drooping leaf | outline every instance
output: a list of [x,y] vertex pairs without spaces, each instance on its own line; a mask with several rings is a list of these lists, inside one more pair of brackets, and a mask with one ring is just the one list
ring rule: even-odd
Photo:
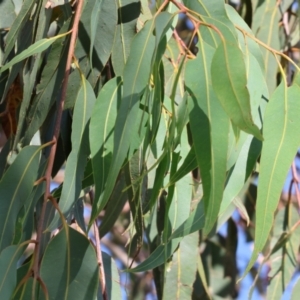
[[19,13],[11,26],[7,36],[6,38],[6,42],[5,53],[3,60],[1,63],[4,63],[11,51],[17,39],[19,34],[20,34],[22,29],[29,17],[29,16],[34,4],[34,1],[30,0],[25,0],[22,5]]
[[[40,81],[36,88],[36,94],[30,106],[29,103],[22,102],[20,110],[20,114],[18,122],[20,128],[24,122],[26,111],[29,120],[30,120],[23,140],[24,144],[28,144],[31,140],[33,136],[41,126],[45,120],[60,91],[65,72],[64,67],[66,62],[67,54],[66,48],[69,44],[67,42],[62,44],[60,40],[56,40],[53,44],[45,67],[42,72]],[[66,22],[60,32],[65,33],[69,27],[69,22]],[[72,72],[70,77],[72,77]]]
[[[122,297],[120,285],[120,278],[119,273],[117,267],[113,258],[106,253],[102,251],[102,255],[104,270],[106,283],[106,287],[107,295],[108,299],[121,299]],[[99,293],[98,296],[97,300],[101,300],[102,298],[102,293],[100,297],[99,298]],[[99,289],[100,291],[101,293],[101,289]]]
[[[90,150],[89,149],[89,123],[93,110],[96,99],[94,92],[89,82],[82,76],[82,84],[77,97],[75,104],[73,116],[72,131],[71,137],[72,143],[72,150],[68,158],[65,171],[65,178],[60,198],[59,204],[60,210],[65,216],[69,213],[71,208],[77,200],[80,194],[81,188],[81,183],[83,178],[85,167]],[[59,218],[58,214],[50,226],[49,230],[55,230],[54,229]]]
[[193,290],[193,284],[195,280],[196,276],[197,266],[197,257],[199,256],[198,249],[198,245],[199,235],[197,231],[192,234],[187,236],[180,242],[180,246],[178,250],[173,254],[172,261],[168,262],[166,276],[166,282],[164,286],[164,299],[191,299]]
[[[261,50],[259,46],[255,41],[250,38],[246,37],[243,33],[238,30],[238,35],[240,42],[241,47],[248,49],[245,51],[249,51],[256,59],[262,71],[265,69],[264,60]],[[254,36],[254,34],[250,28],[248,26],[243,19],[234,8],[230,5],[225,4],[227,5],[225,5],[228,16],[232,22],[236,25],[237,25],[248,33]],[[251,89],[249,89],[249,92],[251,92]]]
[[[88,64],[99,71],[102,71],[108,60],[112,50],[116,31],[117,19],[117,9],[115,0],[93,0],[91,1],[86,1],[81,16],[77,42],[75,50],[75,55],[78,60],[82,60],[84,57],[92,55],[89,59],[93,59]],[[90,84],[94,85],[94,81]]]
[[[280,50],[279,31],[279,21],[281,17],[279,6],[280,4],[275,0],[271,0],[262,2],[260,6],[258,4],[254,12],[252,24],[253,24],[252,29],[256,37],[260,40],[265,43],[270,47],[276,50]],[[270,94],[274,92],[277,82],[276,83],[277,69],[278,69],[276,60],[272,53],[269,50],[262,47],[261,49],[264,60],[265,70],[265,76],[269,90]]]
[[4,65],[0,68],[0,73],[1,73],[8,69],[12,66],[21,61],[35,54],[37,54],[42,52],[51,46],[56,40],[65,36],[70,33],[68,32],[66,33],[55,36],[51,38],[42,39],[33,44],[25,50],[18,55],[16,56],[10,61]]
[[114,71],[117,76],[121,76],[128,57],[130,52],[130,45],[136,31],[136,27],[137,19],[140,13],[140,1],[132,0],[123,0],[117,1],[118,11],[118,24],[116,29],[116,33],[113,47],[112,52],[112,63]]
[[265,141],[263,145],[260,167],[260,174],[258,188],[258,193],[256,205],[256,225],[254,250],[246,271],[248,271],[254,263],[258,254],[263,248],[267,240],[274,221],[274,213],[277,207],[281,192],[287,173],[300,144],[300,140],[296,138],[298,129],[300,125],[300,121],[299,117],[300,109],[297,100],[300,90],[300,86],[294,85],[288,89],[283,81],[273,94],[267,107],[264,119],[264,131]]
[[16,274],[17,272],[16,267],[17,269],[17,263],[24,249],[24,247],[17,246],[13,245],[6,248],[1,252],[0,257],[0,295],[1,299],[6,300],[10,300],[17,283],[17,278]]
[[14,161],[3,176],[0,182],[1,197],[0,206],[0,251],[12,243],[14,235],[15,226],[19,211],[33,189],[34,182],[37,178],[39,158],[41,147],[33,146],[26,147],[19,153]]
[[154,50],[154,46],[155,40],[152,32],[153,30],[153,21],[147,23],[143,29],[136,35],[131,45],[131,51],[124,70],[123,98],[120,104],[115,125],[114,138],[114,147],[111,167],[107,176],[103,193],[99,199],[96,198],[94,203],[91,221],[92,222],[99,212],[106,204],[112,192],[116,179],[128,152],[130,145],[130,135],[133,129],[136,125],[136,121],[135,116],[137,115],[139,108],[139,100],[141,95],[145,89],[150,76],[152,55]]
[[186,82],[187,90],[191,95],[189,102],[190,115],[189,116],[190,121],[195,153],[200,170],[204,193],[204,202],[207,215],[205,229],[206,234],[213,228],[216,221],[221,203],[225,181],[229,127],[229,119],[221,106],[211,85],[210,72],[210,67],[214,53],[214,50],[204,42],[202,40],[199,44],[199,51],[201,54],[195,60],[188,62],[186,70]]
[[257,126],[255,125],[251,115],[251,109],[249,96],[249,92],[246,86],[247,85],[246,72],[243,56],[241,50],[237,47],[226,42],[222,42],[217,49],[213,58],[211,67],[212,83],[214,91],[215,92],[225,111],[226,111],[232,122],[242,130],[254,135],[258,139],[263,140],[262,136]]
[[49,299],[95,299],[98,286],[98,265],[94,249],[87,238],[72,228],[68,227],[68,230],[64,229],[57,234],[49,243],[41,262],[40,273],[41,277],[47,288],[49,295]]
[[122,87],[122,82],[120,78],[115,78],[111,80],[104,86],[99,95],[92,113],[90,125],[90,143],[94,178],[95,182],[95,199],[99,199],[104,189],[106,177],[111,165],[112,154],[114,145],[113,134],[114,136],[114,130],[117,113],[117,106],[121,99]]

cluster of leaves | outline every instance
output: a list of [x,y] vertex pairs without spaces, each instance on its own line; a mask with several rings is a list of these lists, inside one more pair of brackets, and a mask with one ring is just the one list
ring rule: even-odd
[[[256,205],[254,250],[246,272],[252,268],[260,252],[265,251],[265,261],[273,260],[270,293],[281,296],[297,265],[298,241],[298,223],[291,200],[279,213],[272,233],[273,224],[285,178],[299,146],[300,107],[297,98],[300,93],[299,68],[291,58],[292,47],[296,45],[297,26],[290,30],[289,24],[297,21],[290,8],[293,1],[244,1],[239,9],[246,22],[234,8],[219,0],[156,1],[150,11],[147,0],[79,0],[75,1],[51,0],[2,0],[0,4],[0,65],[1,124],[8,139],[0,154],[0,299],[120,299],[119,277],[113,259],[101,251],[100,238],[112,229],[127,202],[130,208],[129,251],[133,261],[138,262],[141,249],[145,249],[149,256],[132,269],[127,261],[128,273],[152,271],[158,299],[199,299],[236,294],[236,224],[230,219],[227,242],[217,240],[213,235],[230,217],[237,207],[248,224],[253,219],[242,199],[254,173],[260,171]],[[194,26],[185,44],[175,28],[180,14],[184,14]],[[50,192],[50,181],[64,164],[65,180],[56,190]],[[214,265],[220,266],[218,260],[226,260],[224,276],[214,277]],[[92,206],[88,223],[84,218],[83,202]],[[222,256],[218,248],[225,250]],[[89,241],[89,232],[94,234]],[[284,21],[287,12],[289,20]]]

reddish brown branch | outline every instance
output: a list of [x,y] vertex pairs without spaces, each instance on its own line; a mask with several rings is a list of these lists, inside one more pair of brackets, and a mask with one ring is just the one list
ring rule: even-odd
[[71,66],[72,59],[74,52],[75,45],[77,37],[79,23],[84,0],[78,0],[73,24],[66,66],[65,71],[64,79],[62,87],[61,97],[57,108],[55,125],[52,139],[53,143],[51,148],[47,167],[45,175],[46,186],[44,196],[44,200],[39,221],[38,220],[36,243],[34,254],[33,273],[35,281],[34,282],[38,281],[41,282],[41,279],[39,277],[39,267],[40,245],[42,234],[47,202],[51,194],[50,191],[51,175],[53,167],[55,155],[57,147],[57,142],[59,135],[62,115],[66,94],[68,82]]

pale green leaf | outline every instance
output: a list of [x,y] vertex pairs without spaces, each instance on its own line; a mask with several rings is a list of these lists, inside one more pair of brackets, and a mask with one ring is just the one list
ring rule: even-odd
[[242,130],[254,135],[258,139],[263,140],[262,136],[257,126],[255,125],[251,115],[251,110],[249,92],[246,86],[247,84],[246,70],[243,55],[240,49],[234,45],[227,43],[225,40],[217,49],[213,58],[211,68],[213,89],[232,122]]
[[[185,83],[191,96],[189,104],[190,114],[190,126],[194,144],[195,153],[200,170],[204,193],[205,210],[207,215],[205,229],[206,235],[212,229],[217,219],[222,198],[225,181],[228,143],[229,125],[229,119],[219,102],[213,89],[212,88],[210,74],[210,67],[214,53],[214,50],[204,42],[200,40],[199,47],[199,51],[202,55],[198,55],[196,59],[188,62],[186,69]],[[204,139],[207,142],[203,143]]]
[[166,268],[164,290],[164,299],[168,300],[181,299],[191,299],[193,290],[193,284],[195,280],[196,276],[198,255],[199,232],[195,232],[187,236],[180,242],[180,246],[178,250],[173,254],[171,261],[167,263]]
[[299,138],[296,138],[300,123],[299,115],[300,113],[300,108],[298,104],[298,96],[300,92],[300,87],[296,85],[287,88],[283,81],[273,94],[267,107],[264,119],[264,131],[265,141],[263,146],[260,164],[260,174],[258,188],[258,193],[256,205],[256,225],[254,250],[249,264],[246,271],[248,271],[254,263],[259,253],[263,248],[267,240],[273,224],[274,218],[274,213],[277,207],[283,185],[288,171],[300,144]]

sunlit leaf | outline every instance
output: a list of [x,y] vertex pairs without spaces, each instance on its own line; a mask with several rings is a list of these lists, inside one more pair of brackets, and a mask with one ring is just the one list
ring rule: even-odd
[[[187,90],[191,95],[189,106],[190,112],[189,116],[196,157],[200,169],[203,186],[205,207],[207,215],[205,229],[206,234],[210,231],[216,221],[221,203],[225,181],[229,127],[229,119],[219,102],[213,89],[212,88],[210,76],[210,67],[214,53],[214,50],[204,42],[202,40],[199,44],[199,51],[201,54],[195,60],[188,62],[186,70],[186,82]],[[207,142],[203,143],[204,139]]]
[[211,68],[213,89],[232,122],[242,130],[254,135],[257,138],[261,140],[262,136],[257,126],[255,125],[251,115],[251,109],[250,105],[249,92],[246,86],[247,85],[246,72],[243,56],[239,48],[226,42],[220,44],[214,55]]
[[300,90],[299,86],[295,85],[288,89],[283,81],[273,94],[267,107],[264,119],[264,131],[265,140],[262,151],[259,182],[258,187],[258,196],[256,204],[256,224],[254,250],[249,264],[247,270],[253,265],[259,253],[263,248],[267,240],[274,221],[274,213],[277,207],[281,192],[287,173],[300,144],[300,140],[296,138],[298,129],[300,125],[300,121],[299,116],[300,112],[300,108],[298,104],[298,97]]

